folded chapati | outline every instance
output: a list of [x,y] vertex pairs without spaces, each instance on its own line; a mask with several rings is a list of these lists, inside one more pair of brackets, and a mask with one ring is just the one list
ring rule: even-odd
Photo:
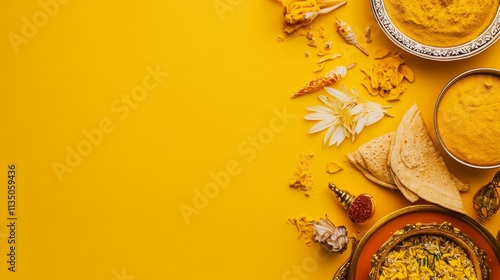
[[443,159],[434,145],[419,110],[415,104],[404,115],[397,129],[393,142],[389,157],[391,169],[394,175],[402,185],[418,196],[427,201],[461,213],[467,214],[458,189],[463,187],[458,185],[463,184],[450,173]]
[[398,188],[394,185],[390,183],[383,181],[378,178],[377,178],[372,174],[365,168],[360,164],[357,162],[353,155],[354,154],[347,154],[348,159],[349,159],[354,166],[368,179],[382,186],[393,189],[397,189]]
[[375,177],[380,179],[380,180],[388,183],[394,185],[393,179],[390,173],[390,168],[387,161],[390,149],[391,138],[392,139],[396,133],[392,132],[375,138],[372,140],[360,146],[358,150],[361,156],[364,160],[366,164],[368,171]]
[[396,132],[391,132],[375,138],[367,142],[354,151],[347,154],[348,160],[370,180],[382,186],[394,189],[399,189],[404,196],[411,202],[415,202],[420,198],[458,212],[465,213],[465,209],[459,191],[468,191],[470,186],[450,173],[443,159],[434,145],[417,106],[413,105],[404,115]]
[[360,170],[368,179],[382,186],[394,189],[398,189],[390,173],[390,168],[387,161],[391,142],[394,132],[392,132],[375,138],[360,146],[358,149],[351,153],[347,154],[348,158],[354,166]]
[[[390,151],[391,151],[388,156],[388,164],[391,168],[390,172],[397,187],[405,197],[407,199],[411,202],[416,202],[419,198],[419,196],[410,190],[402,183],[394,172],[391,166],[391,159],[392,161],[391,155],[393,150],[396,149],[401,149],[401,142],[402,138],[400,137],[399,136],[396,140],[397,130],[393,138],[392,139],[390,147]],[[403,117],[399,125],[400,127],[402,123],[409,122],[414,116],[414,112],[410,112],[408,111]]]

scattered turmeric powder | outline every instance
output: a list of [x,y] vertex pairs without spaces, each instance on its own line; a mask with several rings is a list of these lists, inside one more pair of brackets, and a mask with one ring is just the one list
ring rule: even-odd
[[498,9],[499,0],[444,0],[436,1],[432,0],[414,1],[384,0],[389,17],[398,29],[409,37],[420,43],[437,47],[445,47],[456,46],[470,41],[475,38],[487,28],[495,16]]
[[307,45],[311,47],[319,47],[317,46],[321,44],[324,45],[325,50],[327,47],[325,42],[328,38],[328,34],[326,32],[326,28],[324,25],[320,25],[320,26],[316,28],[312,28],[312,26],[308,26],[307,29],[308,30],[306,34],[305,35],[308,41],[307,40]]
[[313,154],[314,153],[310,152],[306,154],[299,154],[299,163],[296,167],[295,171],[292,177],[289,182],[289,187],[298,191],[303,191],[305,196],[310,196],[313,184],[312,175],[310,168],[312,162]]
[[304,239],[306,245],[311,246],[314,240],[313,241],[314,235],[314,227],[311,219],[310,221],[306,216],[302,216],[298,218],[288,218],[288,222],[296,227],[298,234],[297,239],[301,239],[300,238]]
[[398,100],[400,95],[404,93],[410,84],[414,82],[414,72],[406,65],[404,60],[400,57],[399,53],[391,53],[391,50],[384,48],[375,51],[374,53],[375,63],[368,68],[361,68],[361,71],[366,74],[361,83],[373,97],[379,95],[389,101],[393,101]]
[[322,14],[328,13],[346,4],[346,1],[328,0],[323,1],[321,0],[277,0],[282,3],[283,7],[284,21],[285,25],[283,30],[288,33],[291,33],[303,27],[307,27],[313,22],[315,18]]

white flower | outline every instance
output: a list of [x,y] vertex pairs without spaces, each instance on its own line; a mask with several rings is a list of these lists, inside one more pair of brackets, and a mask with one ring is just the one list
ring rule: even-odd
[[353,142],[365,127],[377,122],[385,115],[390,116],[385,109],[390,107],[384,107],[379,104],[361,98],[353,87],[351,93],[343,86],[344,92],[328,87],[323,88],[332,96],[319,95],[319,99],[327,106],[311,106],[306,108],[313,112],[303,117],[307,120],[313,120],[320,121],[310,128],[309,133],[316,133],[328,129],[324,137],[324,146],[340,145],[346,137],[350,138]]
[[312,221],[314,229],[314,241],[322,245],[328,252],[333,253],[341,253],[348,248],[347,247],[349,240],[347,236],[347,229],[343,226],[337,227],[330,221],[325,214],[325,219],[320,218],[320,221]]

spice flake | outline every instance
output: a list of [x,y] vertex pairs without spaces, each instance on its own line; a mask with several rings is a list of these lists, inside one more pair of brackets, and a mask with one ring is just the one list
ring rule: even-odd
[[333,174],[338,172],[342,170],[344,168],[335,162],[331,161],[326,163],[326,172],[330,174]]
[[404,93],[410,84],[414,82],[415,79],[413,71],[406,65],[404,60],[400,57],[399,53],[392,53],[388,48],[383,48],[375,51],[374,56],[375,60],[371,67],[361,68],[361,70],[365,75],[361,83],[373,97],[378,95],[384,98],[388,101],[392,101],[399,100],[400,95]]
[[304,216],[300,216],[302,217],[294,218],[288,218],[288,222],[296,227],[298,235],[297,234],[297,239],[298,239],[302,238],[305,242],[306,245],[311,246],[314,240],[313,241],[314,233],[314,228],[311,220]]

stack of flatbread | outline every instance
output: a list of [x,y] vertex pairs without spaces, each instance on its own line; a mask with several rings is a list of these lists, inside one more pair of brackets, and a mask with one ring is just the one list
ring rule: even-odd
[[421,198],[429,202],[437,204],[454,211],[467,214],[459,191],[469,191],[469,185],[461,181],[449,171],[443,159],[434,145],[420,112],[414,104],[404,115],[396,131],[377,137],[362,145],[355,151],[346,155],[352,164],[356,167],[369,179],[382,186],[399,190],[409,201],[414,202]]

